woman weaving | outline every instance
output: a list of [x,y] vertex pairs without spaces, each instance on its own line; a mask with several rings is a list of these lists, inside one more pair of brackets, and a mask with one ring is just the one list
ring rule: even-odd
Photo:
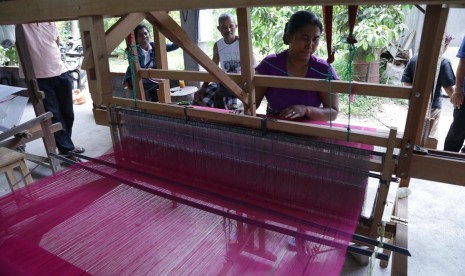
[[[298,11],[292,15],[285,27],[283,39],[284,43],[290,46],[285,51],[267,56],[255,69],[257,74],[268,75],[337,80],[338,78],[333,68],[324,60],[312,55],[317,51],[322,30],[322,23],[313,13],[305,11]],[[323,92],[269,87],[256,87],[256,103],[258,108],[264,96],[268,100],[267,115],[275,116],[279,116],[285,119],[291,119],[302,118],[319,121],[328,121],[336,119],[338,112],[338,98],[336,94],[331,94]]]

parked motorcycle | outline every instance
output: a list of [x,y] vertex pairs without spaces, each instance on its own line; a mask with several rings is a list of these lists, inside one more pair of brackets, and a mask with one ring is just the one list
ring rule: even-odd
[[71,36],[68,38],[68,42],[64,43],[60,43],[60,47],[61,57],[71,76],[74,79],[75,83],[74,87],[81,89],[85,82],[86,73],[81,68],[83,57],[83,49],[80,38],[75,38]]

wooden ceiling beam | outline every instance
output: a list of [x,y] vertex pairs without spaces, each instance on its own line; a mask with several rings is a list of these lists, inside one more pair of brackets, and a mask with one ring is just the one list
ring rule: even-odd
[[[74,20],[80,17],[97,15],[110,16],[118,16],[124,14],[136,12],[198,9],[217,8],[238,8],[274,6],[313,5],[352,5],[355,1],[345,0],[242,0],[228,1],[192,0],[188,1],[182,0],[163,1],[159,0],[147,1],[117,0],[75,0],[71,1],[55,0],[18,0],[14,1],[0,2],[0,25],[37,22],[52,21]],[[429,0],[418,1],[406,0],[389,1],[383,0],[368,0],[363,2],[364,5],[379,4],[448,4],[456,7],[465,5],[465,0],[447,0],[449,1]]]

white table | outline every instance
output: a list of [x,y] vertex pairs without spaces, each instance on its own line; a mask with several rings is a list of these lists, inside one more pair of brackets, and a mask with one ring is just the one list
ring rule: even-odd
[[193,101],[195,92],[198,91],[198,88],[194,86],[186,86],[182,88],[178,87],[174,87],[170,89],[172,102],[192,101]]

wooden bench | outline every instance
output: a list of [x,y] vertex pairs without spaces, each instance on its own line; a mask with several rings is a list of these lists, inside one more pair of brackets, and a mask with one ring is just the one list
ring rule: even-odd
[[14,169],[19,167],[21,172],[24,183],[27,185],[33,182],[32,178],[29,171],[28,167],[26,166],[25,159],[26,154],[15,151],[4,147],[0,147],[0,173],[5,173],[7,180],[12,191],[18,189],[19,183],[16,179],[15,172],[14,174]]

